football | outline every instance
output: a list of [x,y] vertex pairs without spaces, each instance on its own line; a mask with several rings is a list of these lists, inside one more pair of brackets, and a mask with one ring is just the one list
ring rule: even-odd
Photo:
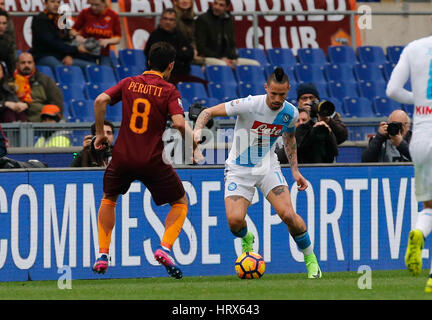
[[265,271],[265,263],[262,257],[258,253],[252,252],[243,252],[237,259],[235,263],[235,270],[238,277],[242,279],[257,279],[262,277]]

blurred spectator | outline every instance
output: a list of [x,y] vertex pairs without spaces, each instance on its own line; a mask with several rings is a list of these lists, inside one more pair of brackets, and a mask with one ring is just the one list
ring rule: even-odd
[[0,124],[0,158],[4,157],[7,153],[8,144],[8,140]]
[[308,110],[304,108],[300,107],[298,107],[299,116],[298,120],[296,124],[296,127],[309,121],[310,119],[310,114]]
[[238,58],[235,36],[234,24],[232,16],[228,11],[231,1],[229,0],[214,0],[213,4],[206,13],[200,15],[196,21],[195,28],[196,44],[199,55],[205,57],[205,65],[229,65],[232,69],[237,65],[261,65],[258,61],[252,59],[242,58]]
[[115,131],[114,126],[110,121],[104,119],[104,132],[108,139],[108,147],[102,150],[96,150],[91,146],[93,137],[94,138],[96,134],[95,122],[91,125],[91,135],[84,136],[83,144],[83,148],[78,154],[74,154],[74,158],[69,167],[106,167],[111,159],[113,143],[114,143],[114,135]]
[[5,68],[3,63],[0,63],[0,123],[4,123],[18,121],[27,121],[27,117],[25,111],[28,107],[25,102],[20,102],[16,95],[14,90],[8,83],[5,74]]
[[[71,144],[68,132],[56,130],[52,130],[46,129],[43,133],[37,140],[34,147],[69,147]],[[47,123],[58,123],[61,118],[60,108],[55,105],[45,105],[42,110],[40,117],[42,122]]]
[[58,13],[60,4],[60,0],[44,0],[45,10],[33,18],[31,27],[32,33],[32,47],[30,50],[34,57],[37,65],[46,65],[53,68],[64,65],[68,66],[75,65],[85,68],[86,65],[94,63],[78,58],[80,54],[84,54],[88,53],[83,44],[77,46],[71,44],[71,38],[68,27],[59,23],[61,15]]
[[339,145],[348,139],[348,131],[345,124],[341,121],[341,115],[337,112],[334,111],[331,115],[327,116],[323,116],[316,109],[313,113],[311,108],[313,107],[317,108],[320,101],[319,93],[316,87],[313,83],[300,83],[297,88],[297,96],[298,108],[304,108],[308,110],[310,114],[311,118],[316,117],[319,122],[323,121],[329,126],[335,135],[338,145]]
[[153,44],[162,41],[171,44],[176,50],[176,55],[174,67],[169,81],[175,84],[179,82],[200,82],[207,85],[207,80],[191,75],[190,74],[191,65],[194,55],[194,50],[192,46],[180,31],[176,27],[176,14],[173,8],[169,8],[163,10],[159,25],[150,35],[145,47],[144,52],[147,57],[149,56],[150,49]]
[[183,34],[194,49],[194,58],[192,62],[193,64],[204,65],[205,62],[204,57],[199,56],[196,45],[195,30],[196,16],[194,11],[193,2],[192,0],[174,0],[174,7],[173,7],[176,12],[177,20],[177,27]]
[[48,76],[36,70],[35,62],[32,55],[28,52],[24,52],[18,57],[17,69],[14,73],[14,83],[17,96],[21,102],[25,102],[28,107],[26,110],[27,120],[33,122],[39,122],[41,119],[41,111],[44,105],[51,104],[57,105],[60,109],[62,114],[63,110],[64,110],[63,97],[61,90],[56,84],[54,80]]
[[3,75],[7,78],[10,78],[15,67],[16,61],[16,47],[15,38],[13,38],[8,34],[6,32],[7,28],[7,24],[10,19],[8,13],[5,11],[0,9],[0,61],[4,61],[6,65],[7,69],[7,73]]
[[[15,31],[14,24],[10,16],[9,17],[7,20],[7,25],[5,33],[12,39],[15,40],[11,43],[11,47],[14,52],[15,57],[17,56],[16,39],[15,35]],[[5,5],[5,0],[0,0],[0,10],[3,10],[7,12]],[[12,73],[12,70],[9,71]]]
[[412,133],[410,129],[410,118],[403,110],[395,110],[390,115],[387,122],[381,122],[376,135],[369,140],[368,147],[362,152],[362,162],[412,162],[409,150],[409,144],[411,139]]
[[[105,65],[113,67],[111,63],[110,52],[110,45],[115,45],[120,43],[121,37],[121,30],[120,19],[118,13],[109,8],[106,3],[106,0],[89,0],[90,7],[85,9],[80,12],[71,31],[71,35],[74,36],[78,44],[84,44],[89,52],[87,55],[87,59],[101,65]],[[93,42],[94,44],[94,51],[89,51],[89,45]]]

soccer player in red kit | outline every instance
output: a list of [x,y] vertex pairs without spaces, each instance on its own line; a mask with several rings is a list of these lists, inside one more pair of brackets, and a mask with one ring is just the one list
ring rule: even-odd
[[[188,201],[181,181],[171,165],[166,163],[163,159],[163,151],[164,145],[162,139],[168,117],[172,119],[173,127],[179,130],[183,137],[188,137],[192,140],[192,130],[185,122],[183,109],[181,105],[181,97],[175,86],[167,82],[173,68],[176,52],[170,44],[163,42],[153,44],[148,57],[150,69],[141,75],[125,78],[113,87],[100,94],[95,101],[94,107],[96,124],[96,136],[94,145],[97,150],[103,149],[108,137],[104,136],[103,124],[107,103],[113,105],[121,100],[123,106],[121,127],[113,151],[112,159],[105,171],[103,183],[104,195],[98,213],[98,227],[99,251],[100,255],[93,267],[93,271],[97,273],[105,273],[108,267],[111,233],[115,223],[115,208],[117,199],[120,194],[125,194],[134,180],[140,180],[150,191],[154,201],[158,205],[169,203],[171,207],[165,222],[165,229],[160,248],[155,251],[154,255],[156,260],[165,266],[170,276],[179,279],[183,274],[170,254],[170,250],[181,231],[188,209]],[[197,160],[202,157],[196,143],[193,143],[193,150]]]

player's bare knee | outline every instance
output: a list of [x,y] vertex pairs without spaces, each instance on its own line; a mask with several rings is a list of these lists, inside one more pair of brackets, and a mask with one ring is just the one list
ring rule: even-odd
[[171,205],[178,204],[182,204],[188,206],[188,199],[186,195],[187,194],[183,195],[183,197],[169,204]]

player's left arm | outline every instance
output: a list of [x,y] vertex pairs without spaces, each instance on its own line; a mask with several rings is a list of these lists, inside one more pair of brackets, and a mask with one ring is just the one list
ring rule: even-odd
[[104,129],[104,122],[107,104],[111,102],[111,97],[104,92],[99,94],[94,103],[95,124],[96,130],[96,137],[94,145],[96,149],[104,149],[105,145],[104,144],[108,142],[108,137],[105,136]]
[[305,190],[308,185],[306,180],[301,174],[298,169],[297,152],[297,145],[295,135],[295,131],[291,132],[283,132],[282,136],[284,148],[288,161],[289,161],[293,177],[296,181],[298,186],[298,190]]

